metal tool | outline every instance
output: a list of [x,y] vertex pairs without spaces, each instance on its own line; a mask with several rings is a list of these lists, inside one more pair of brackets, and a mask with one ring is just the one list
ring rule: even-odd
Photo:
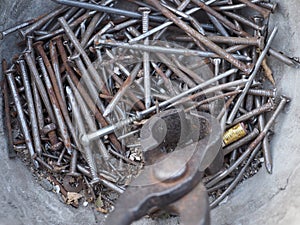
[[119,199],[114,210],[108,217],[105,224],[120,224],[124,225],[129,224],[145,215],[152,209],[161,209],[177,213],[182,216],[181,221],[187,225],[197,224],[206,225],[210,224],[210,220],[208,199],[206,191],[201,181],[205,170],[212,164],[219,152],[221,145],[221,139],[222,133],[221,128],[217,120],[209,114],[200,112],[193,112],[193,114],[186,114],[181,110],[175,109],[171,109],[152,116],[143,127],[141,131],[141,142],[145,164],[145,168],[126,190]]

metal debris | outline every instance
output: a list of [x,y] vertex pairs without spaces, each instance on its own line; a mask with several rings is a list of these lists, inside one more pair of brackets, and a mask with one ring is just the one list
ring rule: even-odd
[[[39,182],[46,190],[61,194],[66,204],[87,206],[87,202],[94,201],[98,212],[108,213],[119,196],[144,167],[144,161],[140,141],[140,128],[154,115],[169,108],[180,108],[188,112],[193,110],[207,112],[218,119],[223,129],[224,145],[220,151],[222,159],[221,170],[215,174],[205,174],[204,180],[210,195],[211,208],[223,203],[231,190],[242,180],[254,176],[264,163],[268,172],[272,174],[272,159],[269,146],[270,128],[275,118],[289,100],[283,96],[280,102],[276,89],[272,69],[267,65],[268,53],[289,66],[299,67],[299,61],[294,57],[289,57],[270,47],[278,29],[271,28],[268,36],[268,19],[278,5],[270,2],[241,0],[237,2],[213,0],[205,1],[194,0],[174,1],[94,1],[86,2],[66,0],[54,1],[65,5],[37,19],[33,19],[0,32],[0,39],[18,30],[22,33],[24,50],[8,64],[3,60],[6,123],[8,135],[8,153],[11,158],[16,153],[37,174],[49,175],[50,184],[45,178]],[[243,135],[235,135],[227,142],[227,133],[232,131],[235,124],[242,125]],[[271,121],[266,120],[266,111],[272,111]]]

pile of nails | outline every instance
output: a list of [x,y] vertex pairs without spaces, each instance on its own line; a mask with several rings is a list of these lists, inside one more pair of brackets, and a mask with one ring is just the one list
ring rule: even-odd
[[[141,127],[152,115],[172,107],[209,112],[219,119],[224,133],[222,151],[224,155],[223,169],[212,176],[205,176],[204,181],[211,196],[211,207],[215,207],[246,177],[253,176],[264,162],[268,172],[272,173],[272,159],[269,141],[273,122],[289,99],[276,93],[271,69],[267,62],[269,56],[291,66],[298,67],[299,62],[270,47],[278,29],[267,27],[270,14],[276,11],[276,4],[263,0],[176,0],[118,1],[114,0],[94,1],[55,0],[62,5],[49,13],[1,32],[1,39],[13,32],[18,31],[26,42],[25,50],[8,65],[3,59],[5,114],[9,145],[9,156],[14,157],[16,153],[28,161],[34,170],[56,187],[56,191],[62,194],[64,201],[76,207],[82,202],[96,202],[103,213],[109,208],[143,166],[139,134]],[[266,120],[267,111],[271,116]]]

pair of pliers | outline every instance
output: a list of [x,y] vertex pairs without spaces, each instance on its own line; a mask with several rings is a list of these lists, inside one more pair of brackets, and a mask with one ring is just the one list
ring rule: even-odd
[[157,114],[151,117],[143,126],[141,132],[141,142],[145,164],[143,170],[120,197],[116,204],[115,209],[106,219],[105,224],[110,225],[128,225],[146,215],[150,210],[157,209],[170,210],[179,214],[181,218],[181,223],[187,225],[210,225],[209,205],[206,190],[201,181],[204,173],[214,162],[220,151],[222,140],[221,128],[217,120],[209,114],[200,112],[194,112],[188,115],[179,109],[171,109]]

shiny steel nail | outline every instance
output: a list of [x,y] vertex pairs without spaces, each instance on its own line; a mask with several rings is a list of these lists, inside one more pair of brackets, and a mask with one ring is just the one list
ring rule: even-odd
[[[150,56],[148,52],[144,52],[143,55],[143,66],[144,84],[145,106],[147,110],[151,105],[151,88],[150,69],[150,64],[149,59],[150,61]],[[138,9],[140,10],[138,11],[142,12],[142,32],[145,33],[149,30],[149,15],[151,11],[150,9],[146,7],[143,7]],[[145,38],[144,41],[144,45],[149,45],[149,38]]]
[[[94,10],[100,12],[109,13],[123,16],[140,19],[142,18],[142,15],[136,12],[120,9],[117,8],[104,6],[90,3],[74,1],[66,0],[51,0],[57,3],[71,6],[75,7],[84,8],[90,10]],[[165,20],[165,18],[164,17],[156,16],[150,16],[149,18],[154,21],[157,22],[164,22]]]
[[233,121],[239,108],[245,97],[253,81],[257,74],[266,55],[275,36],[278,30],[278,27],[275,27],[272,32],[270,36],[264,49],[260,55],[255,65],[255,67],[248,80],[248,82],[244,88],[242,93],[239,97],[227,120],[227,124],[231,124]]
[[[66,87],[66,90],[68,97],[70,104],[71,102],[72,112],[78,128],[79,130],[79,134],[84,134],[86,133],[83,120],[77,103],[75,99],[74,95],[70,87]],[[92,179],[91,183],[95,184],[99,182],[100,180],[97,173],[97,169],[92,152],[92,151],[89,144],[87,145],[83,145],[83,147],[86,159],[91,171]]]
[[[75,96],[75,98],[78,103],[84,118],[86,122],[90,132],[93,132],[97,130],[97,127],[88,107],[85,102],[83,98],[80,94],[78,89],[76,87],[69,75],[68,74],[67,79],[69,84]],[[96,140],[100,153],[104,160],[107,161],[110,157],[106,148],[102,140],[100,139]]]
[[17,109],[17,113],[20,125],[24,136],[29,153],[31,157],[32,161],[36,168],[40,167],[39,166],[38,162],[35,160],[34,159],[35,152],[34,149],[28,125],[27,125],[25,116],[23,110],[22,103],[21,105],[20,97],[17,91],[17,87],[14,79],[12,67],[10,70],[6,71],[6,74],[8,82],[14,101],[15,105]]
[[[264,136],[262,148],[264,157],[265,166],[267,170],[271,175],[272,172],[272,166],[273,168],[272,161],[271,150],[269,145],[268,136],[268,134],[265,138]],[[260,131],[262,131],[264,129],[265,125],[265,117],[262,113],[262,115],[259,115],[258,120],[258,126]],[[262,98],[256,96],[254,102],[255,100],[255,107],[260,107],[262,104]]]
[[30,125],[32,133],[33,142],[34,144],[35,152],[40,156],[42,152],[40,136],[40,134],[37,119],[35,109],[30,82],[29,77],[24,60],[19,60],[18,63],[20,67],[23,83],[25,90],[26,99],[28,104],[28,108],[30,120]]
[[[5,75],[3,78],[3,90],[2,90],[4,105],[4,113],[5,123],[4,125],[6,129],[7,139],[7,145],[8,157],[11,158],[15,158],[16,156],[16,152],[14,151],[13,142],[12,126],[11,121],[10,109],[9,105],[10,103],[9,96],[8,83],[7,78]],[[4,58],[2,61],[2,70],[3,76],[7,70],[8,69],[6,60]]]
[[102,112],[104,112],[105,108],[103,103],[99,97],[98,92],[93,82],[90,77],[88,72],[85,67],[79,55],[78,54],[72,57],[71,56],[71,60],[74,60],[82,76],[81,77],[82,81],[84,82],[87,87],[88,91],[89,92],[91,97],[97,106],[101,111]]
[[[107,40],[97,39],[95,42],[96,46],[106,45],[109,46],[120,47],[126,49],[130,49],[148,52],[158,53],[171,54],[183,55],[188,56],[209,57],[214,58],[219,57],[219,55],[215,53],[211,52],[195,50],[184,49],[174,48],[170,48],[152,45],[134,44],[129,44],[124,42],[120,42],[111,40]],[[251,58],[239,55],[233,54],[232,57],[236,59],[248,61],[252,60],[251,59]]]

